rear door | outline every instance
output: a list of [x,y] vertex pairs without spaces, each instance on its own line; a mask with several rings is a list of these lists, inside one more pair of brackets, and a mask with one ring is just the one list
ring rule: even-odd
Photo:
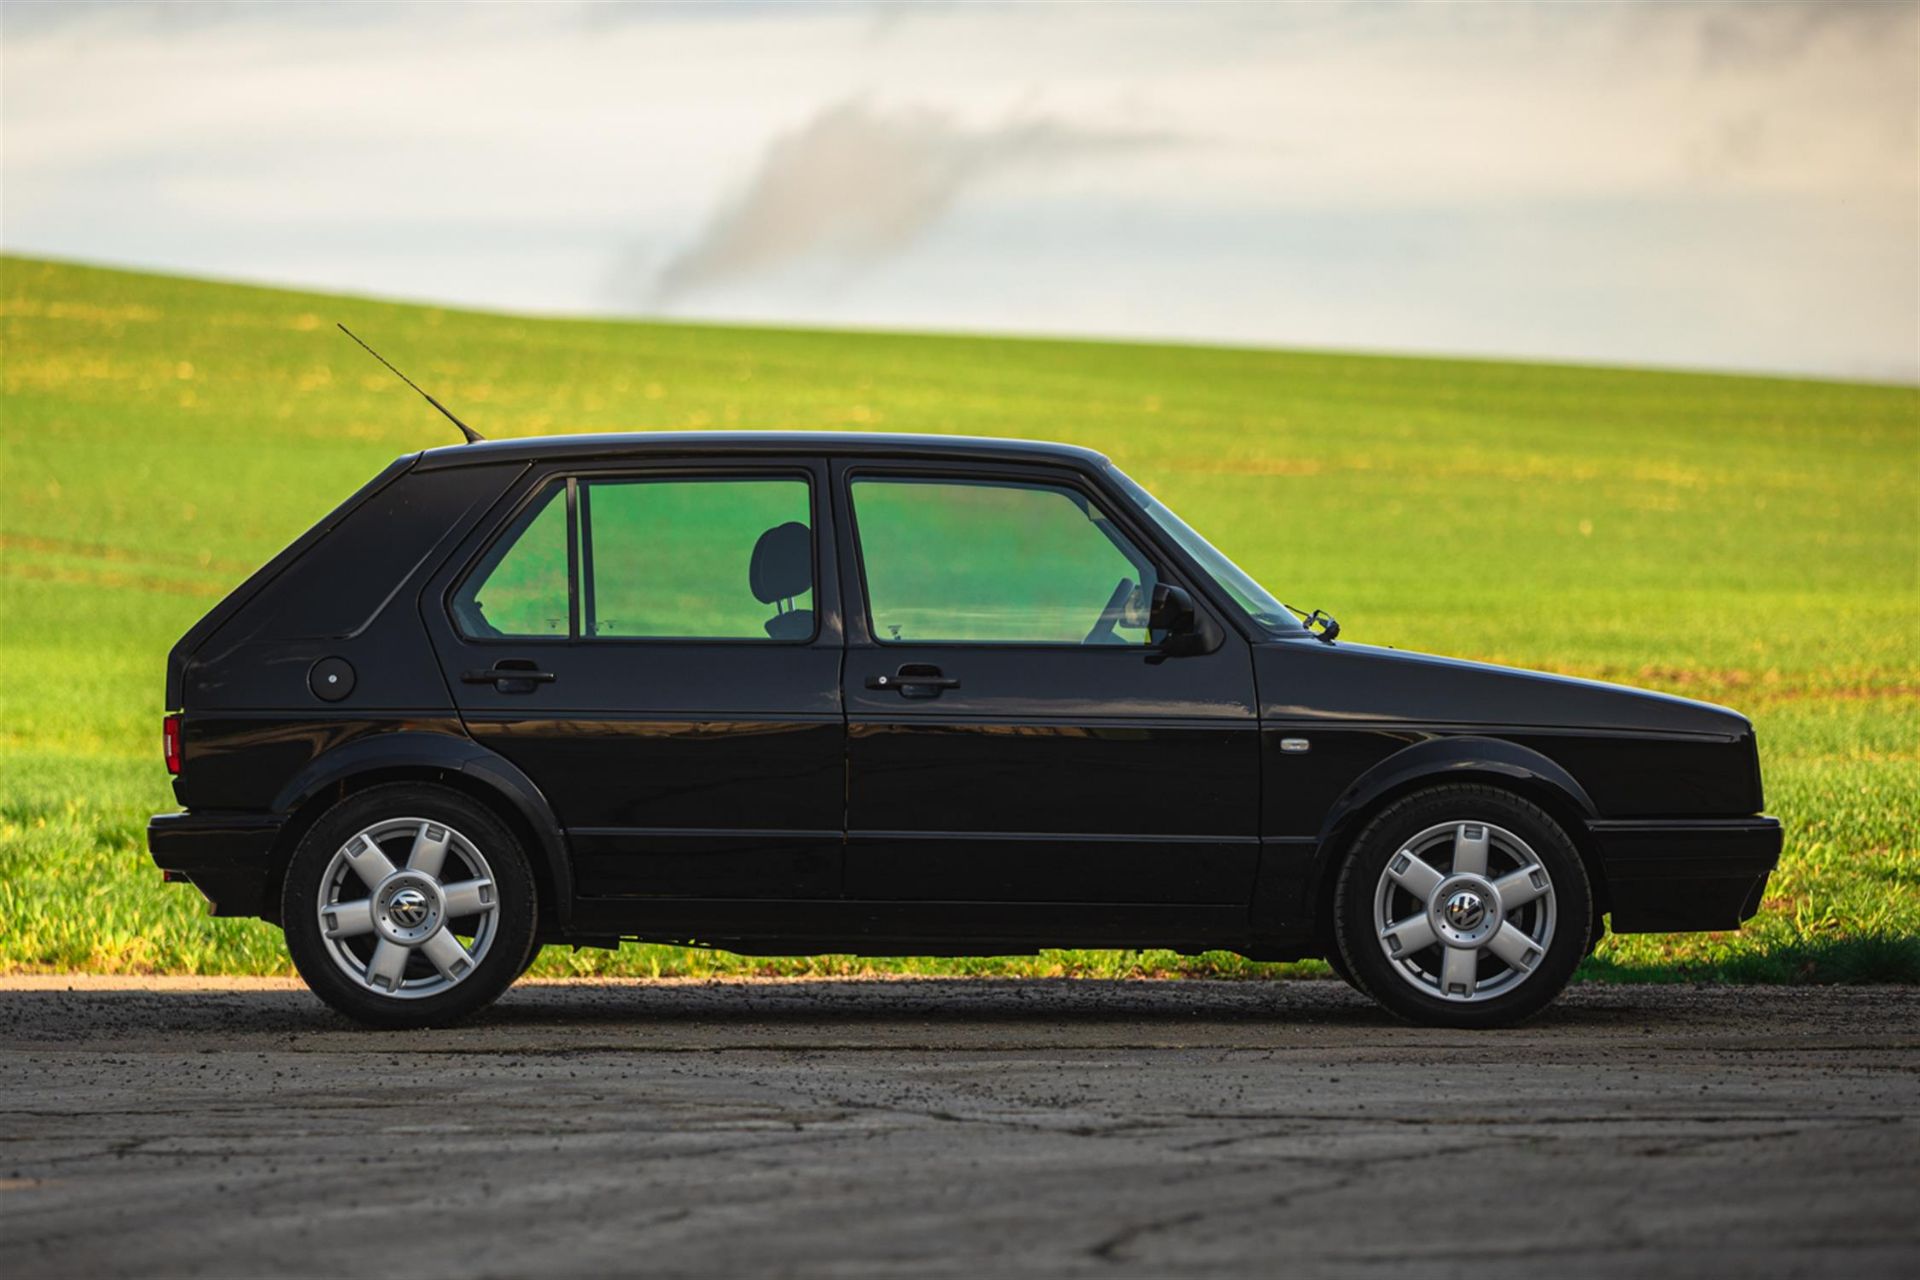
[[424,603],[428,626],[468,731],[525,771],[541,788],[566,831],[581,897],[818,898],[840,893],[845,731],[838,689],[842,647],[831,522],[825,518],[826,470],[818,461],[757,460],[643,467],[546,469],[532,477],[510,510],[444,572]]
[[1187,586],[1087,476],[1062,468],[844,464],[836,465],[849,634],[844,693],[849,721],[847,896],[861,899],[1022,903],[1246,904],[1258,859],[1259,746],[1250,649],[1231,628],[1215,652],[1169,658],[1151,645],[1144,616],[1156,580]]

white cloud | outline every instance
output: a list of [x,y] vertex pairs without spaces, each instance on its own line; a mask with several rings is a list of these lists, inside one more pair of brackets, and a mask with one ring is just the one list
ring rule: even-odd
[[1142,134],[1092,134],[1037,117],[979,130],[961,129],[946,113],[926,108],[881,110],[856,100],[831,105],[799,129],[771,140],[744,192],[717,211],[697,240],[666,263],[654,281],[653,297],[661,303],[711,283],[747,278],[815,257],[857,267],[901,254],[951,209],[967,189],[1009,172],[1036,165],[1071,163],[1078,157],[1163,144],[1170,140]]

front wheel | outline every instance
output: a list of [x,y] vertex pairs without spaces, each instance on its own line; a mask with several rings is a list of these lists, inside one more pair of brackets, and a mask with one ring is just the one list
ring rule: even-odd
[[1456,784],[1415,793],[1387,807],[1362,830],[1341,870],[1335,898],[1335,940],[1358,985],[1399,1016],[1426,1025],[1468,1028],[1508,1026],[1538,1013],[1563,990],[1586,952],[1593,897],[1581,858],[1563,829],[1543,810],[1514,794],[1487,786]]
[[303,979],[322,1000],[351,1018],[383,1029],[438,1025],[471,1013],[496,999],[523,970],[533,946],[536,906],[533,875],[515,838],[489,810],[463,794],[438,786],[403,783],[374,787],[349,797],[323,814],[302,840],[291,859],[282,895],[282,920],[290,954]]

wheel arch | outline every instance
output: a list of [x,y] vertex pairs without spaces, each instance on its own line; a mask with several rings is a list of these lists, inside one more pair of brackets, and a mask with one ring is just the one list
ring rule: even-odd
[[1587,791],[1563,767],[1536,750],[1499,738],[1463,736],[1427,740],[1402,749],[1359,776],[1330,810],[1320,832],[1308,885],[1309,900],[1315,907],[1316,934],[1323,945],[1329,944],[1337,872],[1353,841],[1371,818],[1398,800],[1422,790],[1455,783],[1488,785],[1506,790],[1546,811],[1568,835],[1585,866],[1594,901],[1592,945],[1598,945],[1600,917],[1611,908],[1603,866],[1587,825],[1598,813]]
[[470,740],[446,735],[402,732],[355,740],[312,761],[284,785],[274,802],[274,811],[288,815],[275,843],[265,902],[277,918],[280,892],[293,852],[320,816],[342,799],[374,786],[397,782],[420,782],[448,787],[484,805],[508,827],[526,850],[540,896],[538,928],[542,936],[563,933],[570,919],[573,885],[571,861],[559,823],[537,785],[513,763]]

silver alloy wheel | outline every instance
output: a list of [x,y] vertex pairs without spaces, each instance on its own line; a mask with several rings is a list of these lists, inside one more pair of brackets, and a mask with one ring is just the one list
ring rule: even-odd
[[474,843],[442,822],[415,816],[381,821],[353,835],[336,851],[323,876],[317,911],[323,942],[335,965],[361,988],[385,996],[410,1000],[441,994],[469,976],[483,959],[498,933],[499,907],[492,871]]
[[1551,943],[1557,913],[1551,876],[1529,845],[1510,830],[1482,822],[1450,822],[1429,827],[1408,841],[1388,861],[1376,890],[1374,917],[1378,941],[1397,975],[1427,996],[1457,1002],[1487,1001],[1514,990],[1536,970]]

